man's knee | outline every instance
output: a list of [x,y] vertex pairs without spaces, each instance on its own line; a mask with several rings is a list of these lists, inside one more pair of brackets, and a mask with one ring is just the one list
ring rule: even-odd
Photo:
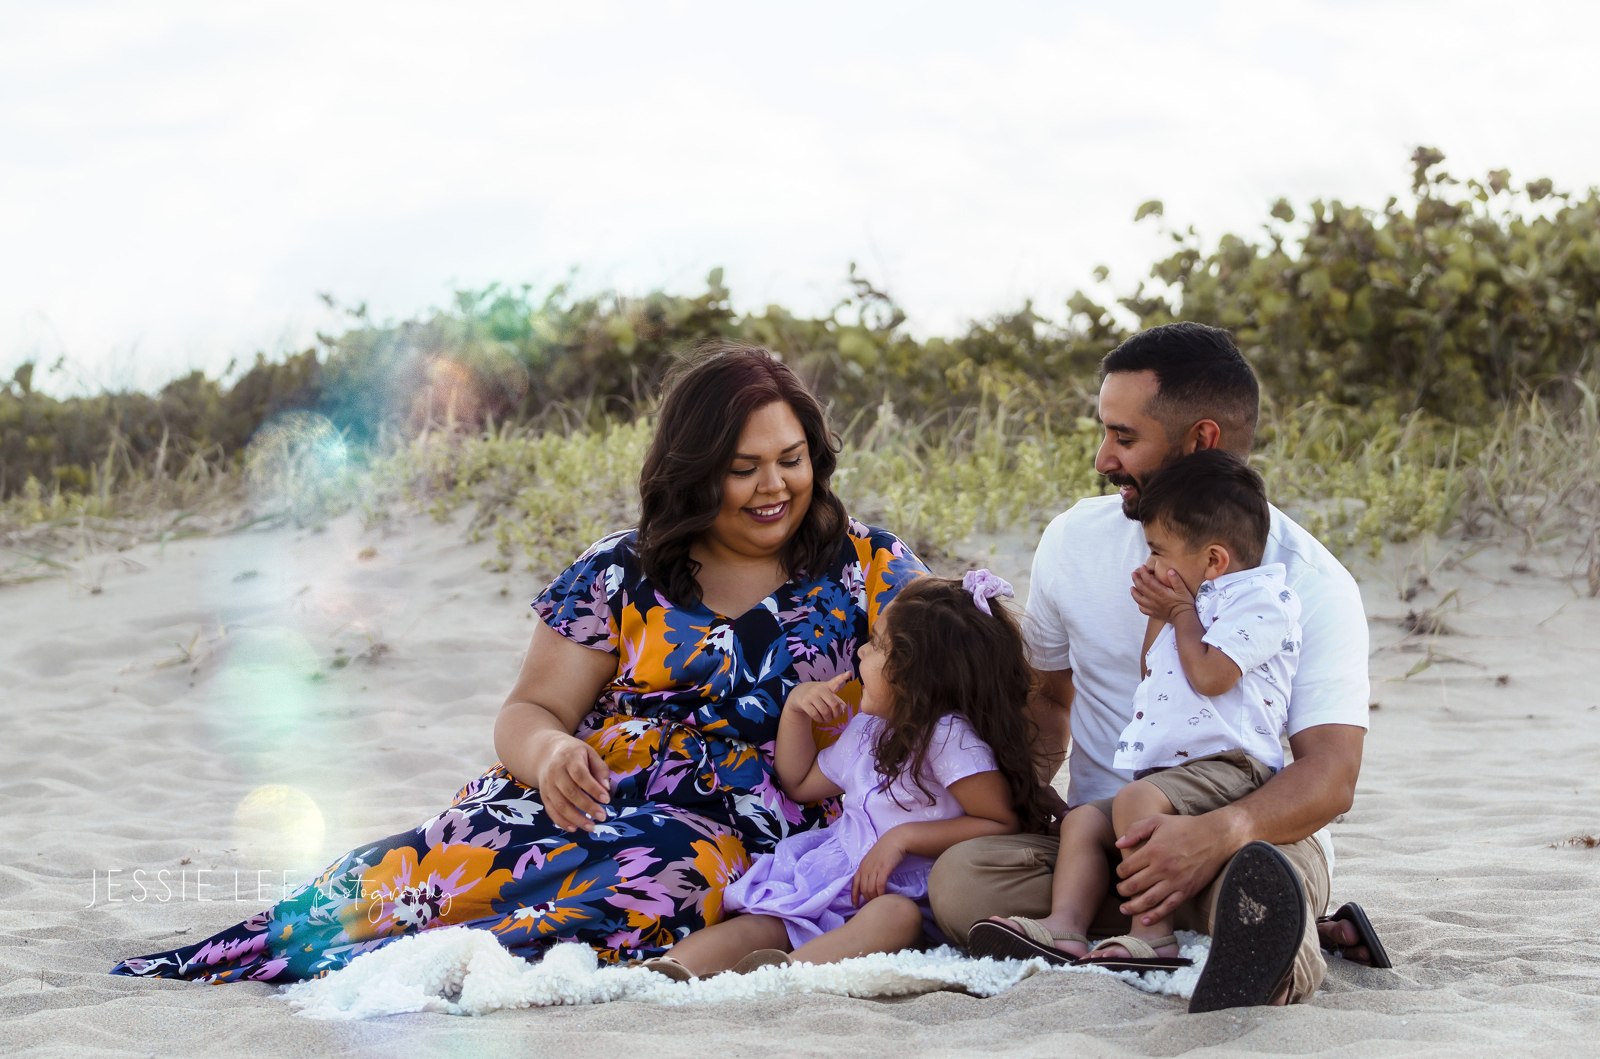
[[1048,914],[1050,881],[1054,863],[1054,838],[1034,835],[1014,835],[972,839],[949,848],[936,862],[929,877],[929,900],[937,925],[953,943],[965,946],[969,926],[992,915],[1019,915],[1038,916]]
[[935,920],[946,936],[959,945],[965,945],[967,931],[974,919],[973,907],[980,898],[973,881],[981,874],[990,854],[986,839],[980,838],[959,843],[949,848],[936,860],[929,877],[929,901]]

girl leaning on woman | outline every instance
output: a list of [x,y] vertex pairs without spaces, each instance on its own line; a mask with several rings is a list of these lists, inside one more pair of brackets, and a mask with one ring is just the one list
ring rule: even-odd
[[927,913],[926,882],[933,857],[962,839],[1046,827],[1022,712],[1031,681],[1015,620],[995,601],[1010,590],[991,575],[938,580],[894,534],[850,520],[830,485],[838,445],[818,402],[788,367],[761,348],[726,348],[699,358],[670,382],[640,478],[640,524],[596,542],[534,600],[538,621],[519,675],[494,725],[495,765],[460,789],[451,805],[413,829],[353,848],[275,906],[190,947],[123,960],[112,973],[211,981],[290,981],[321,976],[406,935],[452,925],[488,930],[512,953],[535,959],[554,942],[584,941],[609,962],[645,960],[675,976],[721,971],[762,950],[757,962],[830,959],[914,944],[935,930]]

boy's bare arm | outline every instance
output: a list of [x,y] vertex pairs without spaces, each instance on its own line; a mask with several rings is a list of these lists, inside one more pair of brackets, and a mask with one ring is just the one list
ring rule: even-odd
[[1224,653],[1204,642],[1205,629],[1198,616],[1193,596],[1175,570],[1168,570],[1163,577],[1142,567],[1134,569],[1132,593],[1142,612],[1153,619],[1164,619],[1174,626],[1178,650],[1185,675],[1196,692],[1207,697],[1219,695],[1231,689],[1243,675],[1240,667]]
[[1190,606],[1185,610],[1178,610],[1173,621],[1179,654],[1184,672],[1194,690],[1201,695],[1209,697],[1223,694],[1234,687],[1243,675],[1240,667],[1222,651],[1204,642],[1205,629],[1194,608]]

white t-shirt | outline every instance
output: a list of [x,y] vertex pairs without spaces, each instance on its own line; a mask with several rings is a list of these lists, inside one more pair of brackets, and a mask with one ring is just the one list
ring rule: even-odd
[[[1131,779],[1131,772],[1113,768],[1116,743],[1132,717],[1134,694],[1140,679],[1139,657],[1147,620],[1131,597],[1132,569],[1145,563],[1149,553],[1141,524],[1122,515],[1120,496],[1113,495],[1084,499],[1049,523],[1034,557],[1024,633],[1032,665],[1043,671],[1072,670],[1075,695],[1070,716],[1072,738],[1068,803],[1073,806],[1113,795]],[[1355,580],[1321,543],[1274,507],[1263,562],[1283,564],[1286,584],[1300,597],[1303,645],[1286,721],[1289,736],[1321,724],[1368,725],[1368,626]]]
[[1145,769],[1174,767],[1211,754],[1239,749],[1276,771],[1285,762],[1280,737],[1286,725],[1290,691],[1298,663],[1302,634],[1299,599],[1284,583],[1285,566],[1275,563],[1221,575],[1200,585],[1194,605],[1204,631],[1203,642],[1221,651],[1242,670],[1235,686],[1216,696],[1204,696],[1194,689],[1183,670],[1174,625],[1162,627],[1145,658],[1149,676],[1139,683],[1133,699],[1133,716],[1118,740],[1112,767],[1136,773]]

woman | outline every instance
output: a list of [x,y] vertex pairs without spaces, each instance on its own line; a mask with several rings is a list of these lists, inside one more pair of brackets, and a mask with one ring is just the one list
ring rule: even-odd
[[[701,360],[670,386],[641,475],[640,526],[600,540],[546,588],[533,604],[540,618],[519,676],[495,723],[497,764],[457,793],[453,806],[416,829],[352,851],[278,905],[191,947],[123,961],[112,973],[213,981],[292,981],[322,975],[408,933],[459,924],[489,930],[512,952],[532,958],[556,941],[587,941],[608,961],[656,957],[689,932],[719,921],[724,886],[787,834],[821,825],[833,805],[795,805],[774,783],[772,749],[786,693],[796,684],[854,671],[856,651],[900,586],[926,568],[895,536],[851,521],[829,486],[836,450],[821,407],[790,369],[763,349],[729,348]],[[852,681],[842,694],[854,705],[860,685]],[[818,732],[819,746],[833,742],[838,729]]]

